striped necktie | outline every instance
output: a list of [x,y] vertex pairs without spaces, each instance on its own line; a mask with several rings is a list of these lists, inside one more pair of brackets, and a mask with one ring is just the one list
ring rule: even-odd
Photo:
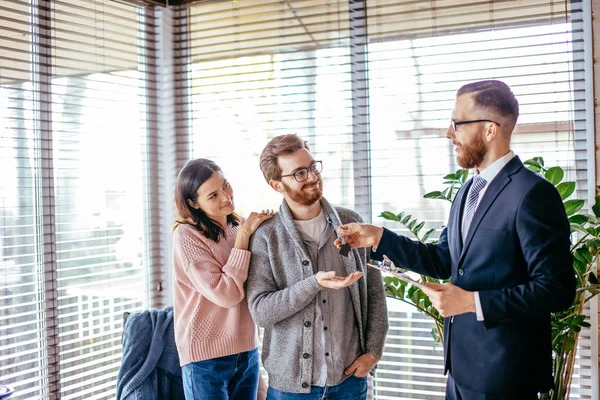
[[464,240],[466,237],[476,209],[477,207],[479,195],[480,191],[486,186],[487,182],[486,180],[478,176],[475,176],[469,192],[467,203],[464,213],[462,235]]

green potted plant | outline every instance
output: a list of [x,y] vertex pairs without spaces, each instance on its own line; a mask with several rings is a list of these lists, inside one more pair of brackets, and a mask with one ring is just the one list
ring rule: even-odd
[[[543,158],[536,157],[524,163],[528,168],[545,176],[557,189],[564,203],[565,209],[571,225],[572,239],[571,252],[573,256],[575,273],[577,278],[577,291],[572,306],[566,311],[552,314],[552,334],[554,389],[547,393],[541,393],[540,399],[557,400],[568,399],[572,378],[579,335],[582,328],[590,326],[584,314],[586,303],[600,292],[600,285],[596,276],[596,266],[600,251],[600,196],[596,196],[592,209],[593,215],[580,212],[584,204],[584,200],[571,198],[576,188],[576,182],[564,181],[564,170],[560,167],[545,167]],[[428,298],[419,288],[394,277],[386,276],[384,282],[387,296],[409,304],[433,319],[434,325],[432,335],[436,342],[442,343],[444,319],[432,305]],[[404,212],[396,213],[385,211],[379,215],[387,220],[397,222],[403,225],[421,242],[430,241],[435,229],[423,230],[425,223]],[[468,178],[468,170],[461,169],[444,177],[444,189],[425,194],[425,198],[442,200],[452,202],[456,193]],[[436,283],[444,282],[433,278],[423,277],[422,281]]]

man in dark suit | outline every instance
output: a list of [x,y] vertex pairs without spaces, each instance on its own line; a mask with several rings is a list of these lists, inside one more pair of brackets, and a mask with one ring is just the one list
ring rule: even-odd
[[[459,190],[451,207],[449,220],[437,244],[422,244],[373,225],[353,223],[339,227],[339,232],[352,247],[373,247],[371,257],[380,261],[385,254],[398,266],[432,277],[452,280],[446,285],[430,285],[424,290],[434,305],[445,318],[445,370],[448,374],[446,398],[471,400],[496,399],[537,399],[537,392],[550,390],[552,383],[551,324],[550,313],[567,309],[572,303],[575,293],[575,279],[570,249],[570,228],[561,198],[553,185],[541,176],[528,169],[510,149],[510,139],[518,117],[518,102],[507,85],[499,81],[482,81],[465,85],[458,92],[450,126],[446,135],[456,147],[458,165],[464,168],[476,168],[476,175]],[[335,245],[341,246],[339,238]]]

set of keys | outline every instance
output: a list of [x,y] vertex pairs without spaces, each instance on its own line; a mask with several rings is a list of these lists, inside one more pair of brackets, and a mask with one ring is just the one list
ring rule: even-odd
[[342,245],[340,249],[339,254],[343,256],[344,257],[348,257],[348,255],[351,249],[350,245],[346,242],[346,240],[344,236],[340,236],[340,240],[342,241]]

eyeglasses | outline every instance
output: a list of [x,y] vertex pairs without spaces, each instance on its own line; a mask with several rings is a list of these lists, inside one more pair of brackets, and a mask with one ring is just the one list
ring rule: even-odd
[[284,177],[293,176],[297,182],[302,182],[308,179],[309,173],[310,171],[316,176],[320,174],[322,170],[322,161],[316,161],[309,167],[301,168],[297,170],[293,173],[284,175],[281,175],[282,179]]
[[457,121],[451,120],[450,123],[454,131],[456,132],[458,127],[461,125],[469,124],[473,123],[482,122],[490,122],[495,124],[500,127],[500,124],[494,121],[485,119],[481,119],[479,120],[475,120]]

